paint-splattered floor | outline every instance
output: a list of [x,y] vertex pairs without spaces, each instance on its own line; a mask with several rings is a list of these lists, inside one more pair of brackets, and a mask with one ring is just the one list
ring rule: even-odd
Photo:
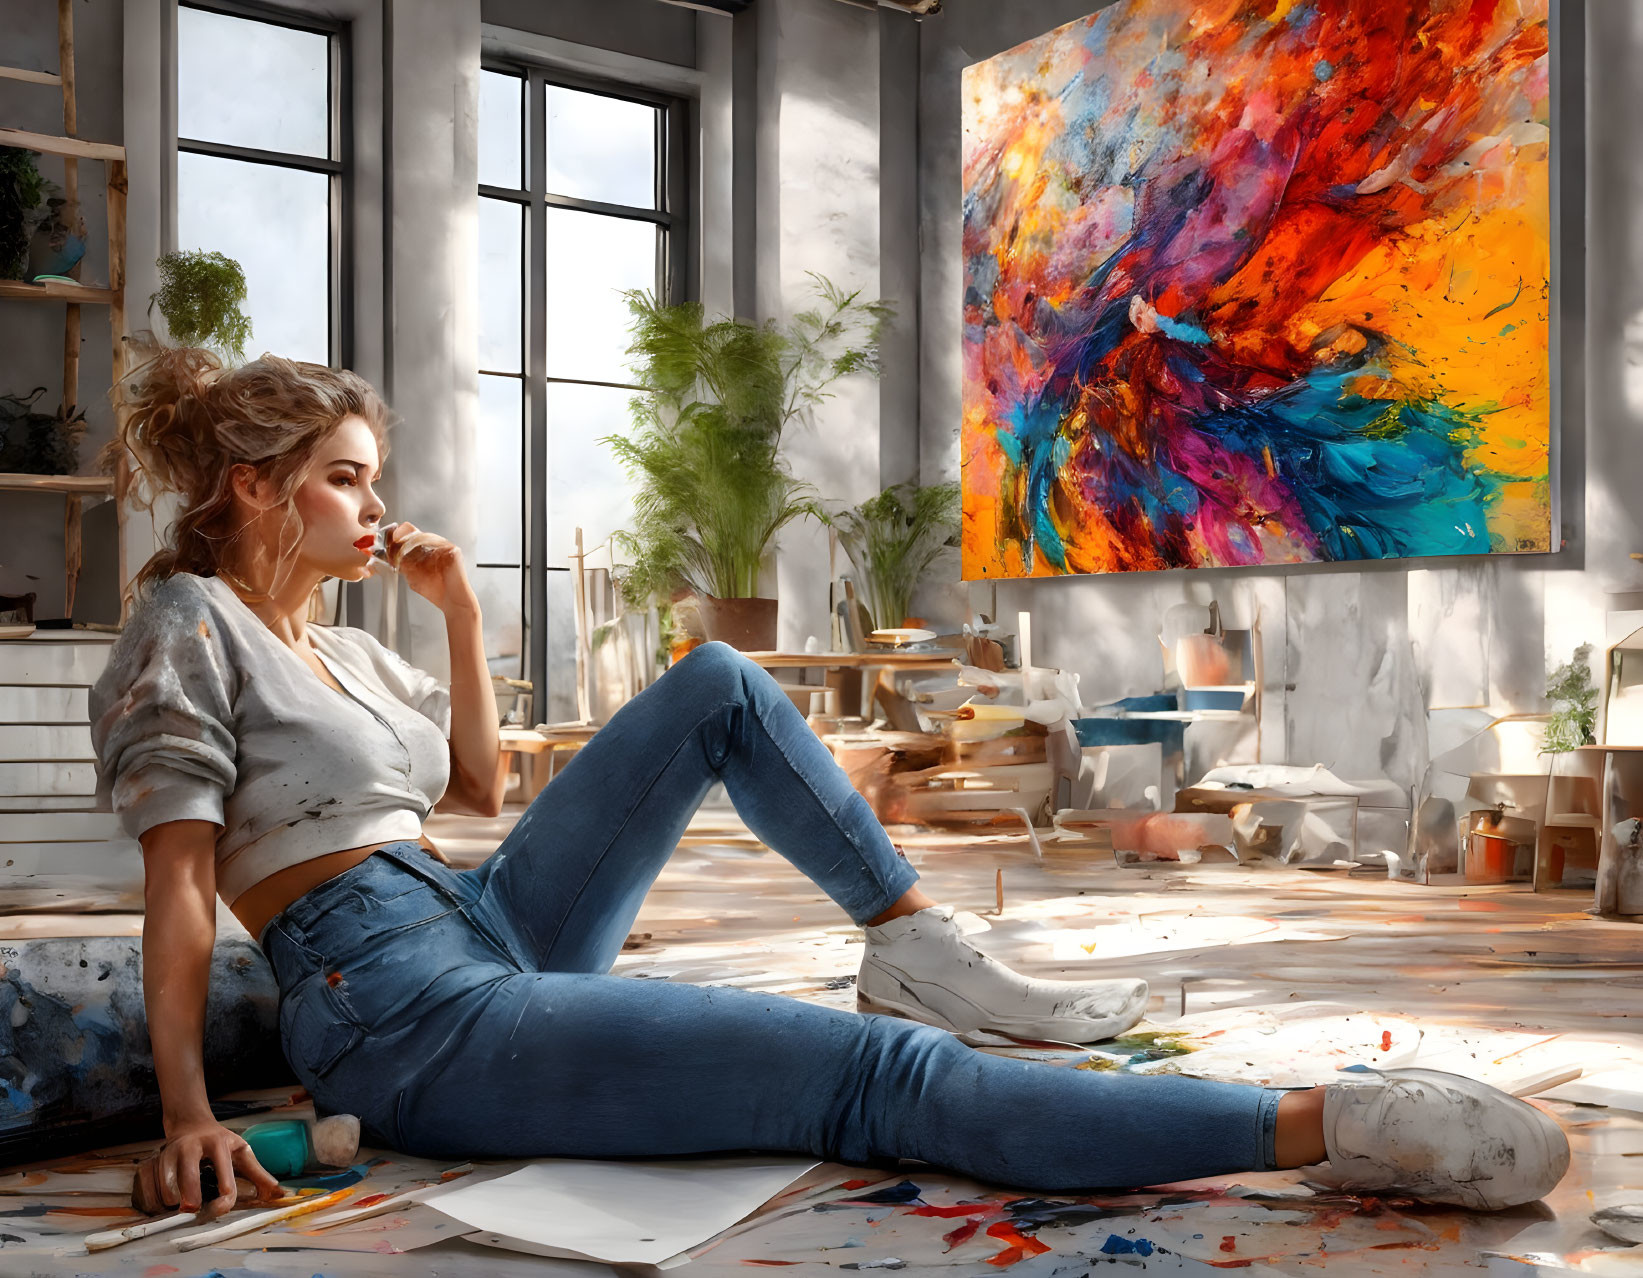
[[[1322,1081],[1348,1063],[1460,1062],[1514,1086],[1562,1072],[1631,1070],[1643,1091],[1643,928],[1589,918],[1587,895],[1506,888],[1418,888],[1369,877],[1221,868],[1117,869],[1108,855],[1048,844],[1040,861],[1023,839],[964,840],[904,840],[932,895],[989,918],[985,945],[1023,970],[1044,975],[1135,973],[1152,982],[1151,1036],[1104,1050],[1097,1064],[1138,1070],[1175,1069],[1278,1083]],[[776,1266],[796,1275],[879,1269],[1011,1274],[1015,1278],[1112,1272],[1297,1274],[1632,1273],[1643,1271],[1643,1247],[1630,1254],[1588,1223],[1597,1207],[1643,1201],[1643,1113],[1542,1099],[1568,1128],[1576,1156],[1565,1182],[1542,1204],[1492,1216],[1338,1195],[1303,1183],[1302,1173],[1253,1175],[1139,1193],[1045,1200],[908,1165],[895,1173],[825,1165],[789,1196],[699,1252],[691,1272],[726,1274]],[[225,1246],[179,1254],[163,1236],[88,1257],[76,1236],[130,1222],[121,1209],[132,1163],[147,1147],[129,1147],[0,1176],[0,1274],[275,1275],[514,1275],[604,1268],[502,1252],[457,1237],[463,1230],[424,1206],[314,1236],[295,1222]],[[803,877],[752,841],[725,810],[705,811],[652,893],[617,970],[633,976],[743,985],[849,1007],[861,936]],[[439,1176],[441,1166],[365,1150],[356,1200]],[[493,822],[439,818],[435,834],[458,862],[488,855],[511,818]],[[993,916],[997,868],[1004,868],[1004,913]],[[1061,1068],[1090,1060],[1085,1052],[1063,1054]],[[262,1097],[295,1113],[284,1093]]]

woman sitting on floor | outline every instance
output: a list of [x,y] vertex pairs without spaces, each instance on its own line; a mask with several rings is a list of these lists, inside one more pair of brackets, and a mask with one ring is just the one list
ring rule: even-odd
[[[623,708],[537,797],[493,855],[473,870],[453,870],[421,832],[433,806],[496,816],[505,784],[478,602],[455,545],[403,522],[387,538],[387,559],[446,619],[451,676],[448,689],[359,630],[308,624],[307,603],[321,581],[369,576],[388,410],[355,374],[268,357],[229,371],[204,351],[158,351],[128,379],[120,437],[151,482],[181,498],[169,544],[142,570],[143,595],[93,695],[93,732],[104,790],[144,852],[144,991],[167,1140],[157,1159],[163,1200],[198,1209],[202,1160],[214,1166],[222,1193],[206,1210],[232,1208],[236,1172],[270,1195],[277,1187],[240,1137],[215,1122],[204,1085],[201,1038],[218,894],[260,943],[279,982],[282,1046],[321,1111],[357,1113],[369,1142],[428,1157],[653,1157],[739,1150],[791,1151],[852,1164],[914,1158],[982,1180],[1055,1193],[1323,1163],[1346,1185],[1490,1209],[1531,1201],[1556,1185],[1570,1157],[1562,1129],[1542,1111],[1477,1082],[1422,1070],[1391,1071],[1322,1089],[1287,1091],[1189,1078],[1072,1070],[971,1051],[954,1031],[1090,1042],[1123,1033],[1144,1013],[1145,982],[1029,980],[976,950],[903,858],[802,717],[766,673],[720,643],[699,648]],[[818,884],[867,934],[858,988],[864,1016],[743,990],[621,978],[609,973],[644,898],[709,788],[721,780],[750,830]]]

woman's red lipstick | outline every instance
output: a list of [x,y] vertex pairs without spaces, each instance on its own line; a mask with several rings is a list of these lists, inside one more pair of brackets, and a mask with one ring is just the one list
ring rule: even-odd
[[355,547],[363,551],[369,552],[372,548],[375,540],[374,534],[367,534],[354,542]]

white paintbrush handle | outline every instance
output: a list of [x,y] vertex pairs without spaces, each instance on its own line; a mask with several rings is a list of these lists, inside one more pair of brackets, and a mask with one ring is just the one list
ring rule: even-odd
[[87,1236],[84,1242],[88,1252],[103,1250],[137,1239],[194,1222],[199,1216],[199,1212],[181,1212],[170,1216],[144,1222],[121,1229],[94,1233]]
[[257,1213],[215,1228],[206,1230],[173,1240],[173,1246],[181,1251],[191,1250],[216,1243],[282,1220],[320,1210],[339,1202],[353,1193],[352,1187],[338,1190],[322,1197],[316,1197],[307,1202]]
[[391,1197],[380,1202],[363,1207],[344,1211],[331,1216],[309,1222],[303,1227],[310,1231],[318,1231],[374,1216],[414,1201],[430,1187],[421,1187]]

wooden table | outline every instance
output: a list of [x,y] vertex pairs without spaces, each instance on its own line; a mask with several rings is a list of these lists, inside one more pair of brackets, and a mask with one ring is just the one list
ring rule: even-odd
[[517,798],[528,804],[552,778],[557,770],[559,755],[572,756],[598,731],[598,724],[575,724],[542,728],[504,727],[499,730],[501,752],[520,754],[521,788]]
[[[765,670],[799,669],[856,670],[863,671],[862,700],[864,717],[871,718],[873,695],[879,675],[886,671],[910,673],[953,671],[963,656],[958,650],[904,652],[888,649],[882,652],[846,653],[804,653],[769,651],[753,651],[743,654]],[[555,724],[544,728],[500,728],[500,739],[502,752],[521,754],[521,797],[527,804],[555,774],[560,755],[573,755],[598,731],[598,724]],[[801,685],[781,685],[790,694],[801,689]],[[814,691],[827,691],[827,685],[817,684]]]
[[[880,679],[885,672],[901,673],[952,672],[964,660],[961,649],[947,649],[906,652],[888,648],[882,651],[854,652],[816,652],[750,651],[742,654],[761,667],[771,671],[783,669],[818,669],[826,671],[857,671],[861,673],[860,714],[864,718],[872,720],[874,696]],[[791,697],[795,685],[782,685]],[[826,686],[818,685],[815,691],[824,691]]]

